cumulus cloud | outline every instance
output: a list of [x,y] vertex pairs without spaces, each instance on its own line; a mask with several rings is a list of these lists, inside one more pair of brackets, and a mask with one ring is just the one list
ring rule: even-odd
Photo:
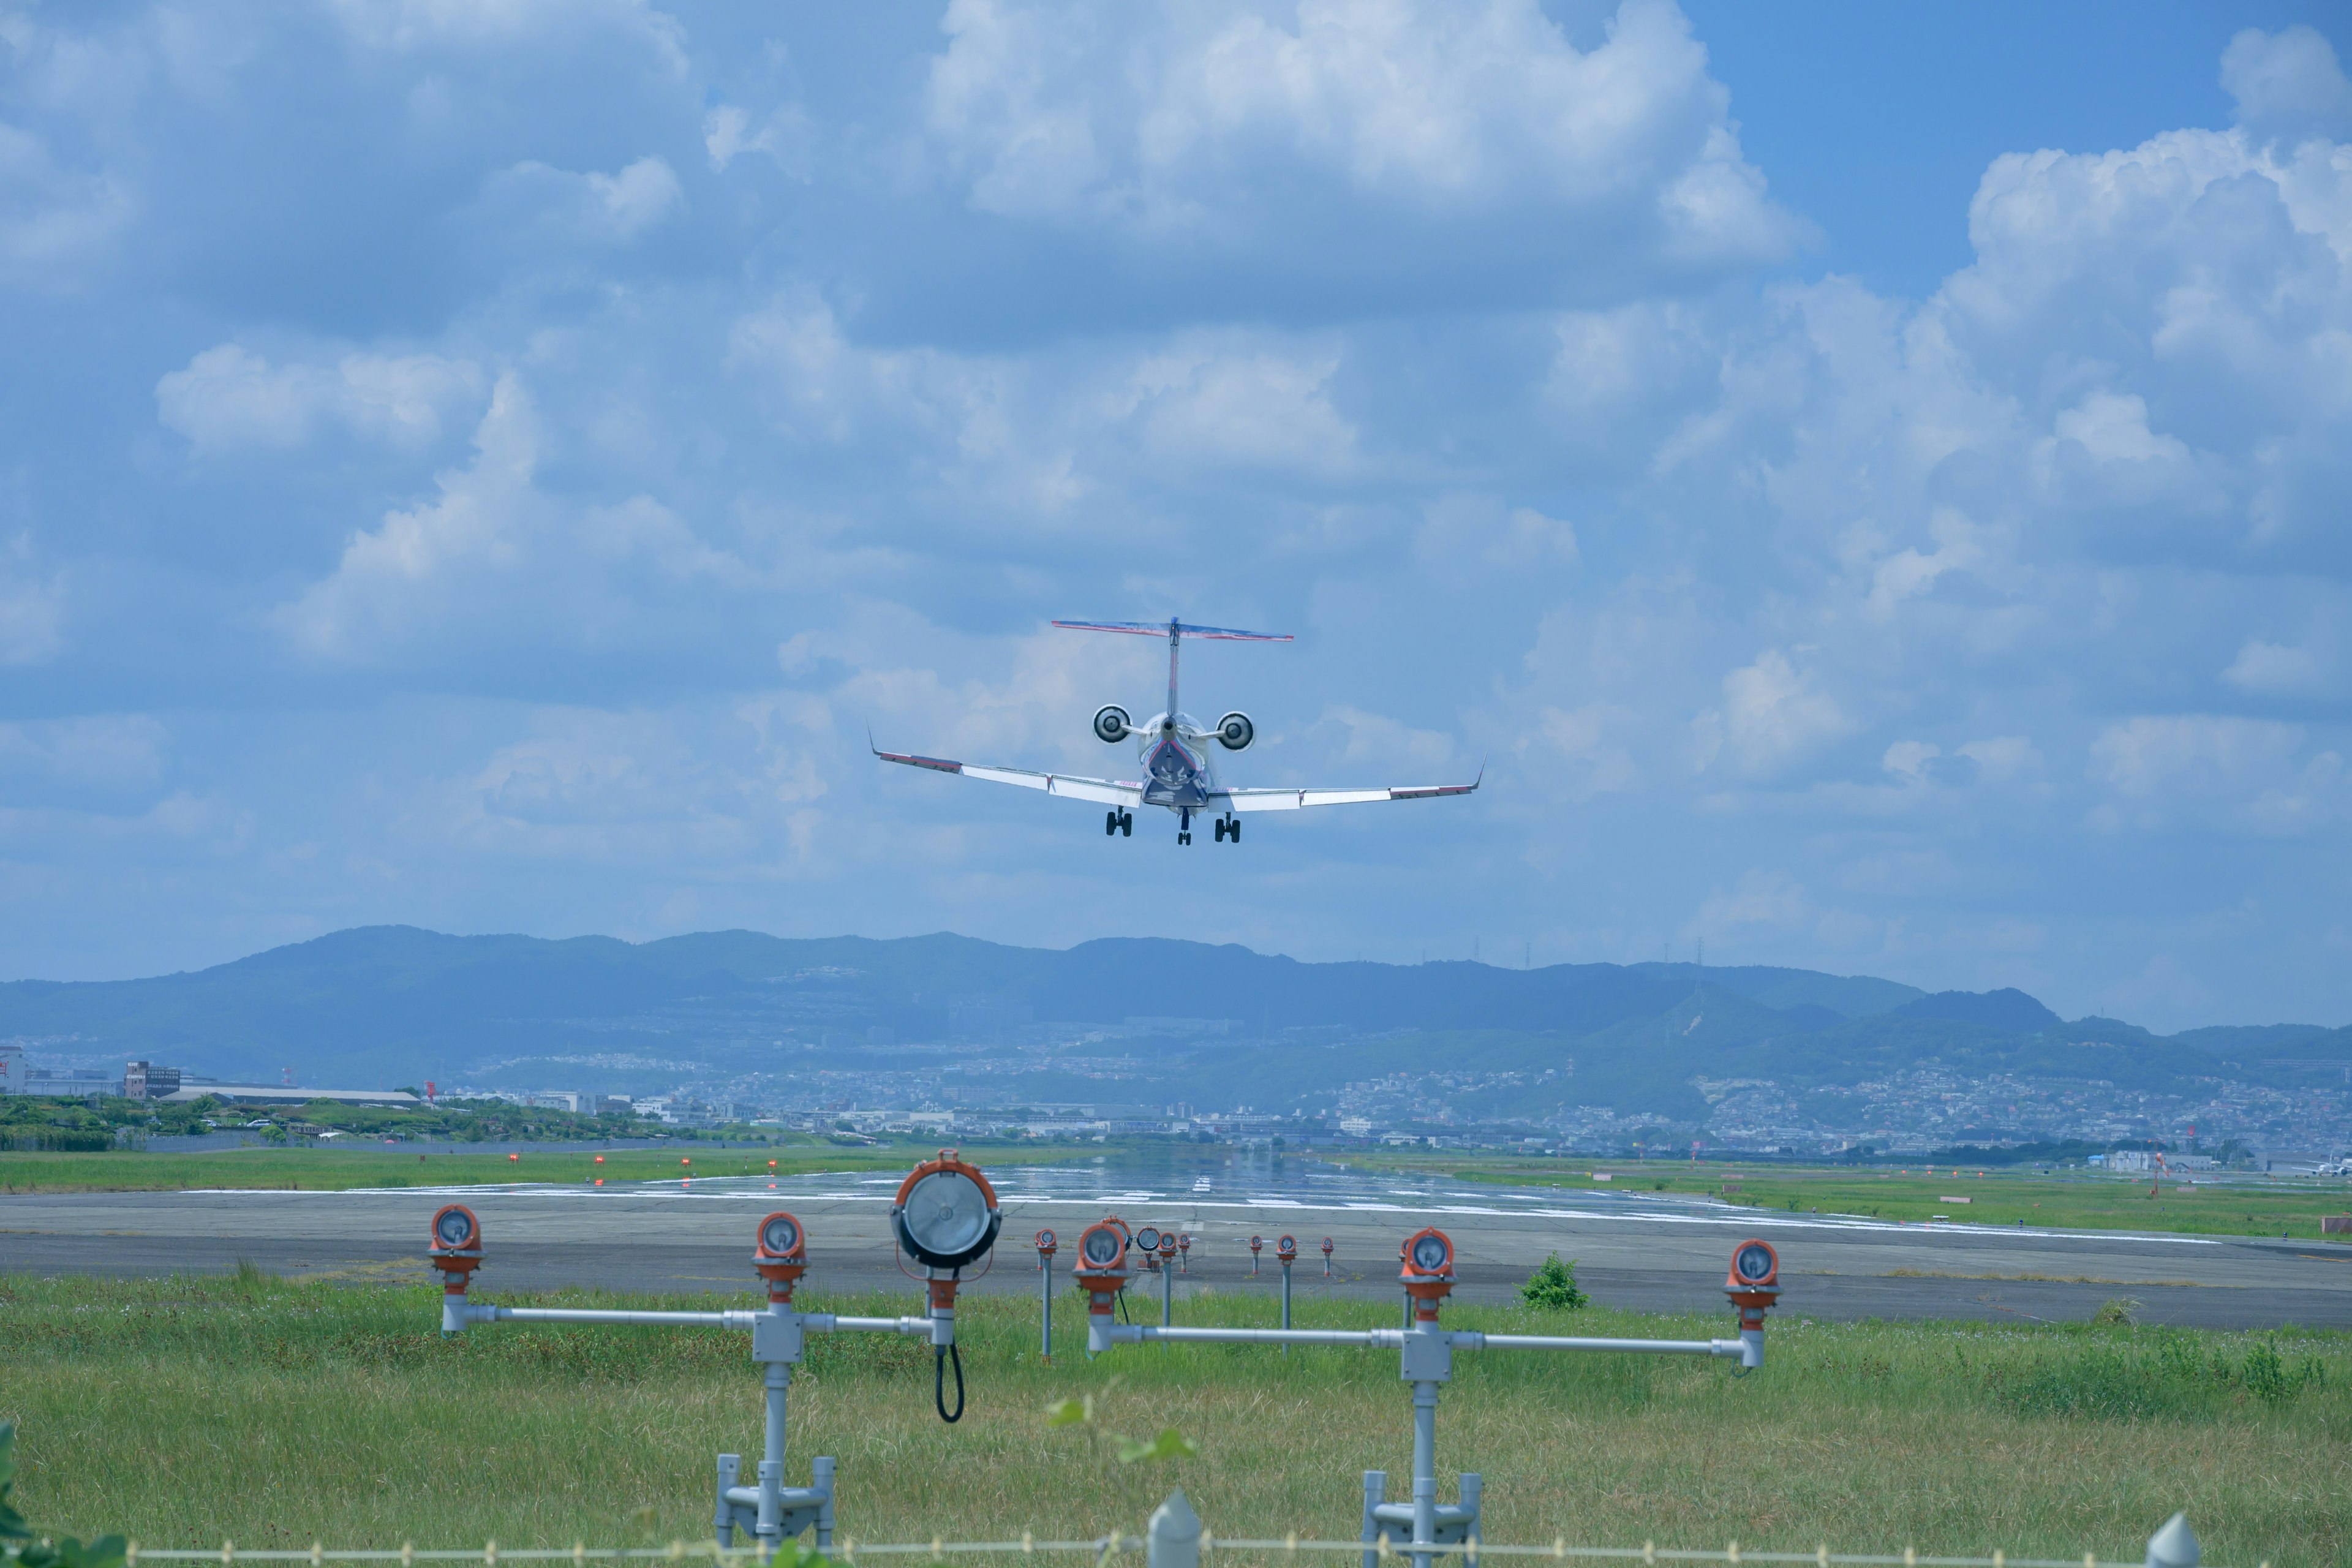
[[[1705,268],[1784,254],[1799,226],[1771,204],[1727,121],[1727,99],[1678,10],[1657,0],[1627,0],[1595,48],[1579,51],[1531,0],[1448,5],[1409,0],[1308,0],[1294,8],[1239,2],[1112,16],[1084,5],[1011,0],[952,0],[943,25],[950,42],[930,68],[926,109],[931,140],[977,208],[1008,216],[1083,226],[1269,262],[1345,226],[1358,271],[1371,251],[1411,268],[1444,255],[1457,266],[1507,227],[1540,255],[1521,259],[1608,276],[1633,258]],[[1596,266],[1596,236],[1622,236]],[[1368,226],[1386,237],[1363,246]]]
[[1781,649],[1767,649],[1749,664],[1728,672],[1722,679],[1722,707],[1701,715],[1696,724],[1706,757],[1720,753],[1737,773],[1756,777],[1769,775],[1808,756],[1824,742],[1846,733],[1853,725],[1833,697],[1821,689],[1812,671],[1800,669]]
[[563,171],[535,161],[525,161],[492,178],[485,194],[488,210],[520,232],[582,243],[620,245],[634,241],[686,208],[685,188],[667,162],[659,155],[646,155],[612,173]]
[[160,419],[202,452],[247,447],[289,448],[309,442],[323,424],[338,424],[359,435],[408,449],[425,447],[439,438],[444,416],[480,398],[483,374],[475,363],[428,354],[396,356],[353,353],[331,365],[277,364],[233,342],[197,353],[186,368],[163,375],[154,388]]
[[2249,639],[2222,674],[2225,680],[2243,692],[2262,697],[2297,697],[2317,695],[2326,688],[2326,670],[2320,656],[2312,648],[2290,647],[2258,639]]
[[2332,44],[2314,27],[2298,24],[2273,34],[2249,27],[2234,36],[2221,58],[2221,83],[2236,101],[2238,121],[2258,137],[2296,141],[2309,137],[2352,137],[2352,83],[2347,81]]

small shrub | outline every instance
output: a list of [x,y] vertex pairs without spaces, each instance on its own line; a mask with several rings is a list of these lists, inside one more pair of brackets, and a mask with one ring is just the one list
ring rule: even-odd
[[2135,1322],[2135,1311],[2139,1303],[2135,1299],[2118,1299],[2107,1300],[2095,1312],[2092,1321],[2096,1325],[2106,1327],[2128,1327]]
[[1577,1285],[1573,1260],[1564,1261],[1553,1252],[1521,1288],[1521,1297],[1530,1305],[1543,1309],[1562,1310],[1580,1309],[1589,1304],[1590,1297]]

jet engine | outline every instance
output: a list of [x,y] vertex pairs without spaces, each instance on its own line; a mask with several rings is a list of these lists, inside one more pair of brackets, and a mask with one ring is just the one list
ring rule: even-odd
[[1129,713],[1116,704],[1104,706],[1095,715],[1092,723],[1093,731],[1098,739],[1107,743],[1115,743],[1126,739],[1130,734],[1132,728]]
[[1254,742],[1255,731],[1254,724],[1246,714],[1236,711],[1227,713],[1219,720],[1215,736],[1220,743],[1229,750],[1238,752],[1245,749]]

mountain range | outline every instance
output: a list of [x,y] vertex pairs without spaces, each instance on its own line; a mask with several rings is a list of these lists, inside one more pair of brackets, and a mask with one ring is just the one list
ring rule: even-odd
[[200,971],[112,983],[0,983],[0,1037],[48,1057],[95,1063],[143,1058],[221,1078],[355,1087],[423,1082],[646,1090],[688,1079],[961,1072],[976,1097],[997,1063],[1025,1067],[1018,1093],[1030,1101],[1188,1100],[1206,1107],[1302,1105],[1348,1081],[1438,1073],[1487,1080],[1488,1098],[1533,1113],[1576,1104],[1688,1117],[1709,1080],[1769,1080],[1796,1089],[1842,1086],[1929,1066],[1975,1079],[2000,1073],[2167,1092],[2217,1078],[2281,1089],[2341,1084],[2352,1071],[2352,1029],[2298,1025],[2206,1027],[2164,1037],[2113,1018],[2064,1020],[2022,991],[1926,993],[1892,981],[1785,968],[1591,963],[1512,969],[1473,963],[1310,963],[1229,945],[1123,937],[1042,951],[961,937],[784,939],[737,930],[635,943],[601,937],[452,936],[404,926],[352,929]]

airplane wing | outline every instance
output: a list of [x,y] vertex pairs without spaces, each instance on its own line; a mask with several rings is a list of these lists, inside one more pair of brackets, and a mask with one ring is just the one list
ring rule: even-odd
[[884,761],[986,781],[1009,784],[1092,803],[1132,807],[1141,805],[1144,784],[975,764],[918,755],[883,752],[868,743],[876,755]]
[[1483,768],[1478,779],[1467,784],[1349,789],[1239,789],[1220,791],[1210,796],[1213,806],[1221,804],[1236,813],[1303,809],[1313,806],[1372,803],[1469,795],[1475,792],[1483,781]]

